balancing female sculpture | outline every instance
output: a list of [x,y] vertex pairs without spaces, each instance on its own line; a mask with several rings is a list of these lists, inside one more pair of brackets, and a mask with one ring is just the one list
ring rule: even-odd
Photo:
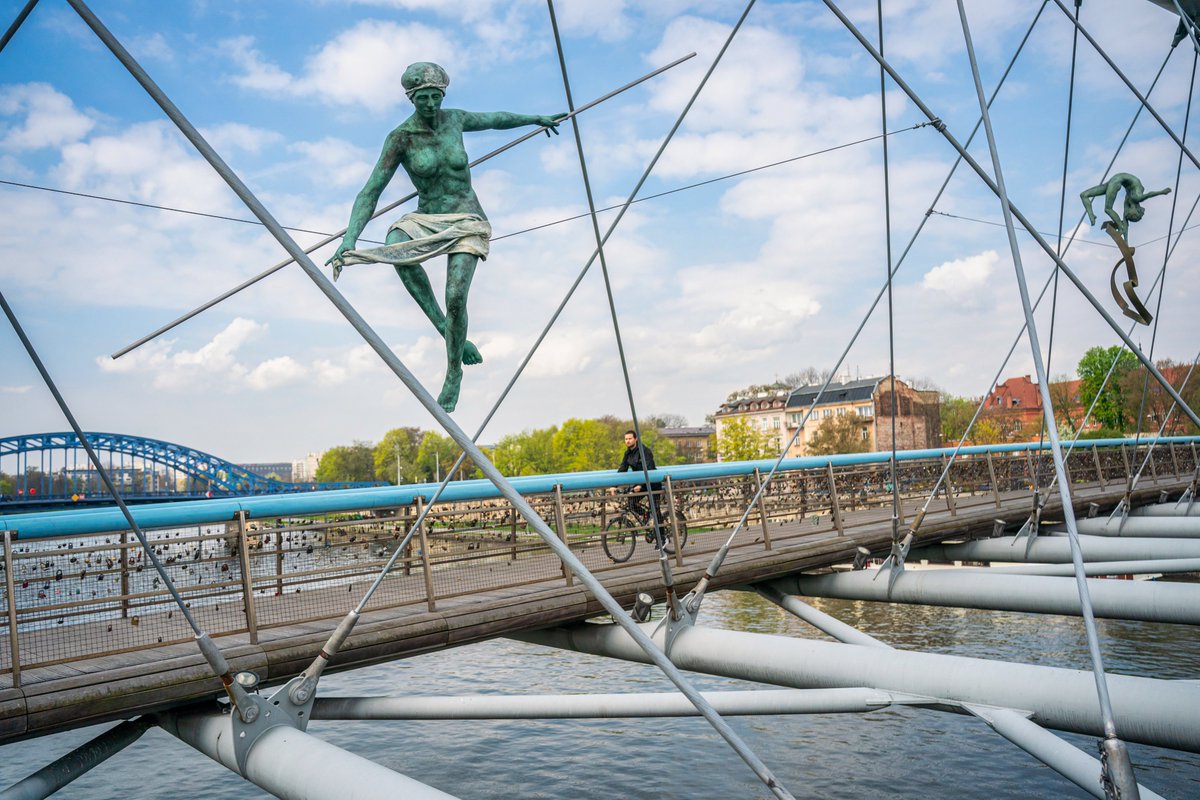
[[[483,362],[478,348],[467,339],[467,297],[477,263],[488,256],[491,228],[473,190],[462,132],[514,128],[529,125],[545,126],[557,134],[557,123],[565,114],[539,116],[500,112],[475,112],[440,108],[450,78],[442,67],[425,61],[409,65],[400,81],[416,111],[386,136],[381,156],[354,203],[342,243],[326,263],[333,266],[335,281],[346,264],[391,263],[410,294],[446,341],[447,371],[438,402],[447,412],[455,410],[460,391],[463,365]],[[355,249],[359,236],[375,211],[381,194],[401,165],[418,191],[418,209],[390,225],[384,246],[365,250]],[[441,310],[421,262],[442,254],[448,255],[445,313]]]

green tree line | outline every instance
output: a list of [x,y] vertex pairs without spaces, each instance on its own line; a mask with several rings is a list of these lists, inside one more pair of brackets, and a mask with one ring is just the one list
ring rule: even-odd
[[[1109,347],[1091,347],[1076,365],[1077,390],[1070,375],[1060,375],[1050,383],[1050,394],[1060,435],[1073,437],[1082,428],[1087,427],[1080,438],[1115,438],[1140,432],[1153,435],[1162,427],[1165,435],[1196,435],[1198,428],[1177,408],[1172,412],[1173,399],[1133,354],[1119,345]],[[988,408],[982,413],[967,438],[968,444],[987,444],[1038,436],[1038,429],[1017,431],[1012,429],[1011,415]],[[961,439],[981,399],[943,394],[941,398],[941,425],[944,439],[949,445]],[[1168,358],[1157,361],[1155,366],[1193,409],[1200,409],[1200,373],[1184,383],[1189,366]],[[1095,401],[1092,416],[1085,424],[1085,414]],[[1111,368],[1112,376],[1105,380]]]
[[[592,419],[569,419],[559,425],[509,435],[483,451],[504,475],[512,476],[613,469],[619,465],[625,448],[623,440],[624,431],[633,428],[631,421],[611,416]],[[415,483],[439,480],[453,467],[461,451],[451,438],[434,431],[423,431],[415,427],[400,427],[388,431],[378,443],[360,441],[330,449],[321,457],[315,477],[318,482],[379,480],[394,483]],[[672,442],[658,434],[660,418],[652,417],[641,422],[644,444],[652,450],[657,464],[663,466],[679,463],[680,459]],[[483,477],[469,458],[456,473],[454,479]]]

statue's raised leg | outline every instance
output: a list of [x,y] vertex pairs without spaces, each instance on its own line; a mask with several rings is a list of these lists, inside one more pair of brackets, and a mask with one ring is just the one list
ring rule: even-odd
[[[428,276],[420,265],[396,265],[395,269],[410,294],[433,324],[440,335],[446,337],[446,318],[433,293]],[[471,365],[482,363],[483,359],[481,353],[471,341],[465,341],[462,351],[462,364]]]

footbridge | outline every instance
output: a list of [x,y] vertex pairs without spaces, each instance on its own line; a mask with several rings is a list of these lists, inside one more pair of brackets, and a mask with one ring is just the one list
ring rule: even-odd
[[[605,610],[489,481],[450,483],[436,506],[426,508],[433,484],[141,506],[132,511],[191,612],[237,672],[253,673],[262,683],[280,683],[301,674],[390,558],[393,564],[329,668],[345,669],[488,639],[577,624]],[[889,456],[885,453],[785,460],[765,491],[759,492],[768,462],[685,465],[658,470],[668,552],[658,552],[606,488],[642,478],[606,472],[514,478],[514,485],[612,595],[626,607],[665,599],[663,560],[672,566],[674,592],[681,595],[703,582],[712,590],[756,586],[770,597],[873,594],[872,598],[1079,614],[1078,594],[1054,601],[1041,591],[996,592],[965,599],[920,584],[934,573],[910,569],[898,579],[869,580],[877,571],[839,572],[888,555],[893,539]],[[115,508],[2,516],[5,590],[0,608],[0,742],[41,735],[99,722],[162,712],[222,693],[170,596]],[[902,525],[916,534],[910,560],[1026,564],[1022,572],[1070,574],[1070,554],[1053,523],[1063,517],[1054,494],[1040,499],[1030,488],[1053,470],[1047,451],[1033,444],[964,448],[950,466],[948,450],[900,452],[896,463]],[[1142,572],[1135,562],[1155,561],[1154,572],[1198,569],[1200,542],[1173,533],[1106,535],[1099,524],[1140,523],[1158,518],[1107,514],[1119,505],[1166,502],[1167,514],[1192,512],[1198,464],[1196,439],[1178,438],[1140,443],[1109,440],[1077,446],[1066,461],[1089,574]],[[1162,584],[1191,599],[1142,596],[1156,583],[1090,581],[1116,588],[1117,596],[1095,592],[1096,615],[1199,623],[1194,585]],[[1130,495],[1125,477],[1140,460],[1147,465],[1145,482]],[[705,577],[714,555],[727,543],[730,550],[719,573]],[[1069,579],[1025,574],[1022,578],[1050,588]]]

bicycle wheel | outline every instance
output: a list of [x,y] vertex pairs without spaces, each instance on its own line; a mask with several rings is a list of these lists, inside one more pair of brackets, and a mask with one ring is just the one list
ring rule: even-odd
[[609,521],[601,537],[602,548],[611,560],[617,563],[625,562],[632,556],[636,543],[636,537],[639,532],[636,522],[624,513]]
[[[678,528],[678,538],[681,551],[686,545],[688,533],[686,520],[681,512],[676,510],[674,514],[675,521]],[[664,538],[664,551],[668,554],[672,555],[675,553],[674,542],[672,535],[672,528],[670,523],[664,523],[662,527],[662,531]]]

